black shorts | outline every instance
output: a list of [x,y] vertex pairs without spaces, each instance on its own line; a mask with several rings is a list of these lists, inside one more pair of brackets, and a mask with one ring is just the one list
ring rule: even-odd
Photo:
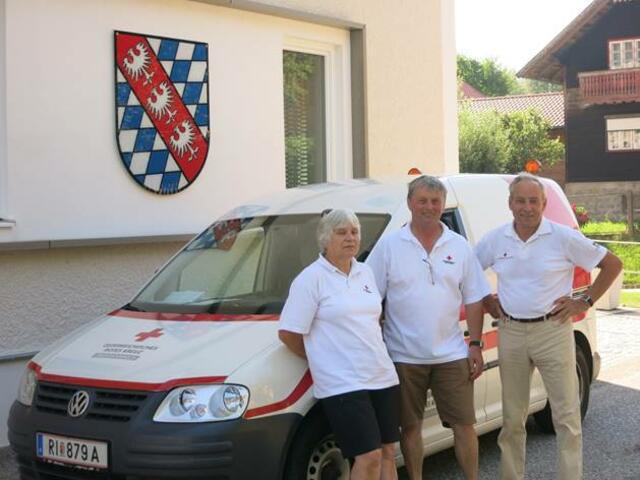
[[380,448],[382,444],[394,443],[399,440],[399,388],[398,385],[380,390],[362,390],[336,395],[322,399],[322,405],[333,432],[345,458],[351,458]]

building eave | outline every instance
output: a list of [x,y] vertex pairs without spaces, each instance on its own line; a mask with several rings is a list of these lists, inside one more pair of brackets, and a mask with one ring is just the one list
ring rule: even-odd
[[516,74],[520,77],[560,84],[564,83],[565,68],[558,58],[558,54],[573,44],[583,36],[590,27],[594,24],[617,3],[627,2],[635,0],[595,0],[586,7],[574,20],[557,35],[532,59]]

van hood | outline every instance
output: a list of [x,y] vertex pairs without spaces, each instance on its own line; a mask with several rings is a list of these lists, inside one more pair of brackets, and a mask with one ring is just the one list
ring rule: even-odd
[[72,335],[58,343],[56,347],[34,358],[40,380],[73,384],[139,390],[163,391],[181,384],[209,383],[222,381],[237,369],[266,348],[277,342],[277,316],[267,315],[242,316],[151,314],[118,310],[102,318],[78,335]]

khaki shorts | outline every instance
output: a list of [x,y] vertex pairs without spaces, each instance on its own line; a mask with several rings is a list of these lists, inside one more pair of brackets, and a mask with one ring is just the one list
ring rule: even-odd
[[448,428],[454,425],[473,425],[476,421],[474,403],[474,395],[473,382],[469,380],[470,372],[467,358],[439,364],[426,365],[420,364],[394,363],[400,380],[401,405],[400,416],[401,426],[405,427],[422,421],[426,404],[427,390],[431,389],[442,424]]

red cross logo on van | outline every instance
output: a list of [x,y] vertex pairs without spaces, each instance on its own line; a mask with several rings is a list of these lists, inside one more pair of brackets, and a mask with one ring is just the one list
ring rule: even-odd
[[148,332],[141,332],[137,334],[136,333],[136,337],[135,341],[137,342],[141,342],[149,338],[157,338],[163,335],[162,331],[164,330],[161,328],[157,328],[153,330]]

